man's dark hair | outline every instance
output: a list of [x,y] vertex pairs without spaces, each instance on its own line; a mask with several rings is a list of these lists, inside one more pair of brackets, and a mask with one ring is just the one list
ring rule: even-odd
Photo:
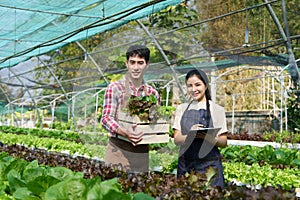
[[140,57],[145,59],[146,63],[150,62],[149,61],[150,55],[150,51],[146,46],[142,45],[133,45],[129,47],[126,53],[126,57],[128,61],[129,57],[137,55]]

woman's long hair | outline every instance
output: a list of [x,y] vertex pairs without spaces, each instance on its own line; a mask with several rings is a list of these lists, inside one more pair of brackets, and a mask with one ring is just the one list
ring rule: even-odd
[[209,123],[212,121],[210,120],[211,118],[210,105],[209,100],[211,100],[211,94],[209,88],[209,80],[205,72],[199,69],[194,69],[192,70],[191,70],[187,73],[185,78],[186,82],[187,82],[188,79],[193,76],[196,76],[205,84],[206,88],[205,94],[206,100],[206,127],[209,127],[214,125]]

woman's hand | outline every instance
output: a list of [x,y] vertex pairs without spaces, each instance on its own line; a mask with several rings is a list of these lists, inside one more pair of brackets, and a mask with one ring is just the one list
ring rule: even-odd
[[[195,133],[195,138],[197,138],[204,139],[206,135],[206,133],[202,131],[197,131],[196,135]],[[196,124],[192,126],[191,130],[198,130],[205,127],[204,126],[203,124]]]
[[204,125],[202,124],[196,124],[192,126],[191,129],[192,130],[196,130],[204,127]]

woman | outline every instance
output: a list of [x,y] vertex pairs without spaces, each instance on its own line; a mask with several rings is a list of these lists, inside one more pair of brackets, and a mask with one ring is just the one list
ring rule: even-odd
[[[178,162],[177,176],[179,177],[184,174],[193,171],[201,173],[205,173],[208,167],[212,167],[217,170],[217,174],[212,183],[213,186],[219,186],[224,189],[224,180],[221,156],[218,147],[223,148],[227,146],[227,128],[224,108],[212,102],[210,93],[207,75],[203,71],[194,69],[188,72],[186,76],[186,80],[187,90],[192,99],[191,103],[183,103],[177,107],[173,126],[174,132],[174,141],[176,145],[181,145]],[[206,134],[200,132],[191,131],[199,128],[220,128],[216,135],[210,132]]]

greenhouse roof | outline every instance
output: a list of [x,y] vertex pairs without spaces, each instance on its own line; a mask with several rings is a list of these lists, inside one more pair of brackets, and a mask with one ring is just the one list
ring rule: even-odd
[[116,28],[131,21],[144,17],[161,10],[168,6],[178,4],[182,0],[128,0],[124,1],[106,0],[101,1],[95,0],[63,0],[65,1],[57,0],[0,0],[0,16],[2,19],[0,23],[0,68],[15,66],[15,65],[32,57],[44,54],[49,51],[54,50],[71,42],[82,40],[95,34]]

